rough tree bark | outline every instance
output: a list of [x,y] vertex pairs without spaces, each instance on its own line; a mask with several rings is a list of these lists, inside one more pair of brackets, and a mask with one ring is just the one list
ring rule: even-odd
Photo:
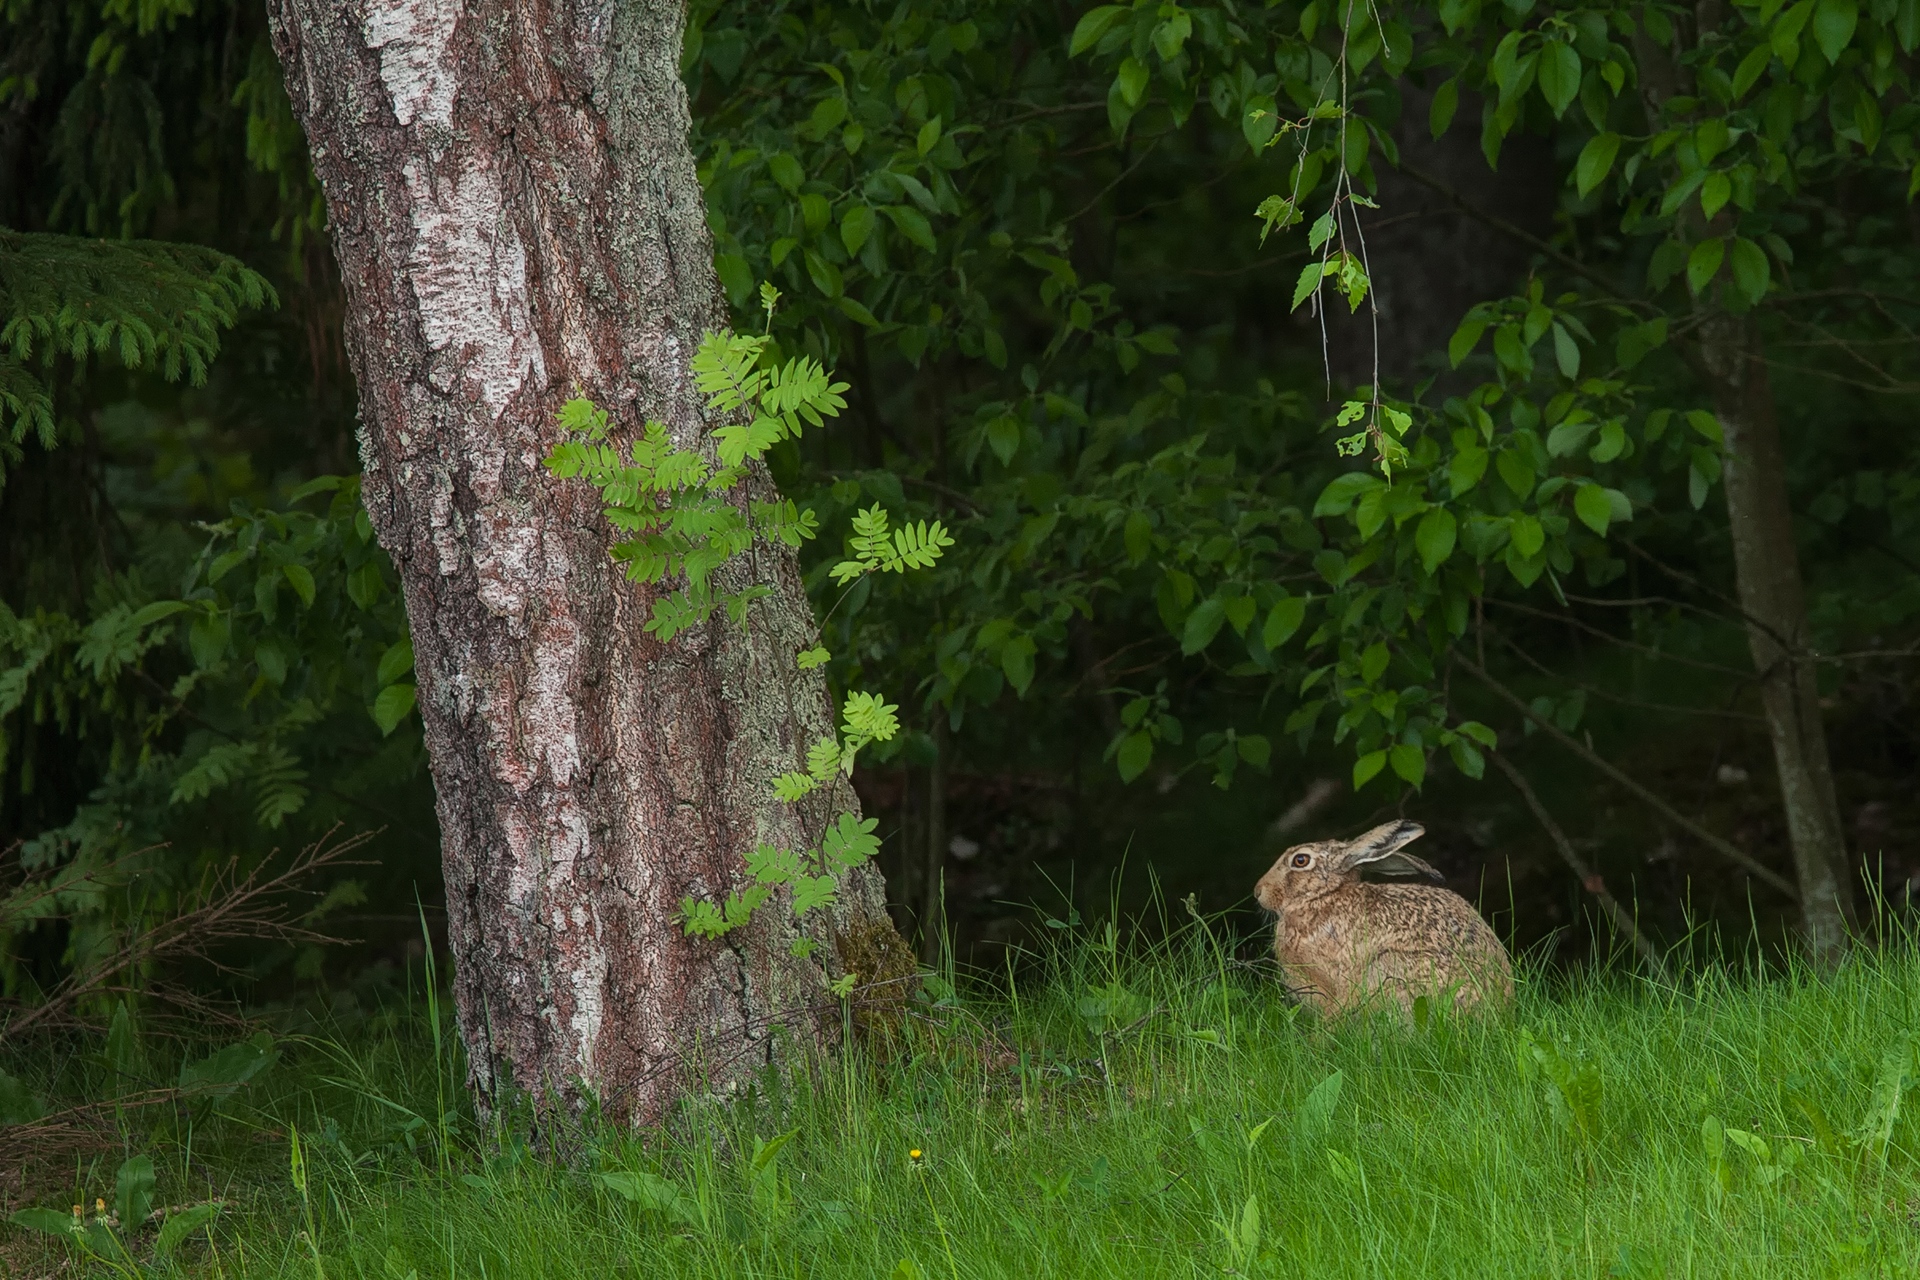
[[792,556],[760,550],[753,563],[775,594],[755,605],[749,635],[720,621],[663,647],[640,630],[652,598],[609,565],[607,532],[593,490],[543,473],[558,406],[581,391],[611,410],[625,432],[657,418],[685,448],[707,432],[687,364],[704,331],[725,325],[679,71],[685,0],[350,0],[269,0],[273,37],[324,193],[349,299],[347,337],[360,391],[365,504],[404,585],[441,832],[457,1013],[479,1106],[491,1113],[509,1087],[531,1091],[540,1107],[579,1107],[591,1094],[613,1116],[654,1120],[688,1087],[725,1088],[795,1044],[822,1044],[840,1025],[838,1002],[821,1000],[826,976],[895,977],[913,963],[887,918],[878,873],[864,867],[811,930],[823,945],[813,961],[791,957],[792,916],[769,909],[717,943],[686,939],[670,919],[683,894],[720,896],[744,876],[743,854],[759,843],[811,845],[823,816],[774,803],[769,784],[833,723],[823,681],[792,661],[817,632]]

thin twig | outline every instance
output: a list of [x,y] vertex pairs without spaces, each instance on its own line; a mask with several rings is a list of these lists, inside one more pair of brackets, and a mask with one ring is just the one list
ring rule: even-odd
[[1759,862],[1735,845],[1681,814],[1663,799],[1533,710],[1529,704],[1470,659],[1456,652],[1452,658],[1502,700],[1508,703],[1538,728],[1585,760],[1593,767],[1631,792],[1670,821],[1728,859],[1797,902],[1800,895],[1792,882]]
[[1492,760],[1520,792],[1524,800],[1586,892],[1593,894],[1612,924],[1628,937],[1632,944],[1658,976],[1664,980],[1668,975],[1663,957],[1638,927],[1636,922],[1606,887],[1603,879],[1581,857],[1563,831],[1539,799],[1522,773],[1502,752],[1491,752]]

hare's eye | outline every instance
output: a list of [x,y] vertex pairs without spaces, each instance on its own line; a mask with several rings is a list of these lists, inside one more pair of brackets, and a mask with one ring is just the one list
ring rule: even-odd
[[1309,867],[1312,861],[1311,855],[1306,853],[1299,853],[1294,855],[1291,861],[1293,867],[1303,869]]

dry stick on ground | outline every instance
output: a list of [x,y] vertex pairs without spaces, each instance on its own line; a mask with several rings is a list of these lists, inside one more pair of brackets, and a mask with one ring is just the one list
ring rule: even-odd
[[[114,979],[128,970],[164,959],[196,958],[211,961],[210,947],[219,942],[261,938],[326,945],[343,941],[308,927],[290,913],[285,895],[303,890],[303,881],[322,868],[370,864],[345,860],[347,855],[372,838],[373,832],[362,833],[327,848],[331,833],[301,851],[282,872],[264,880],[265,864],[241,876],[236,857],[215,873],[204,891],[201,905],[165,919],[128,939],[119,949],[85,969],[72,972],[37,1005],[19,1010],[0,1026],[0,1044],[43,1026],[56,1026],[71,1022],[71,1008],[86,996],[111,989]],[[150,994],[163,994],[164,988],[149,988]],[[10,1010],[0,1005],[0,1018]]]
[[1595,768],[1631,792],[1675,825],[1795,901],[1799,901],[1798,889],[1791,881],[1763,865],[1736,846],[1680,813],[1655,793],[1634,780],[1595,752],[1535,712],[1529,704],[1470,659],[1456,652],[1453,660],[1544,732],[1577,754]]
[[1493,762],[1515,786],[1585,890],[1595,896],[1604,912],[1615,927],[1628,937],[1634,948],[1663,981],[1668,975],[1664,960],[1648,938],[1639,929],[1635,920],[1605,886],[1603,879],[1579,855],[1564,832],[1541,802],[1521,772],[1502,754],[1497,751],[1491,754]]

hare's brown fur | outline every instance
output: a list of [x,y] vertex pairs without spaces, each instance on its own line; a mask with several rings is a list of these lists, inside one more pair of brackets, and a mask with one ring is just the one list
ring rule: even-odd
[[1428,884],[1362,882],[1361,870],[1440,877],[1429,864],[1399,850],[1425,832],[1417,823],[1401,820],[1380,826],[1351,841],[1325,841],[1289,848],[1255,887],[1258,902],[1276,915],[1275,952],[1295,993],[1325,1015],[1340,1014],[1386,999],[1409,1011],[1418,995],[1451,996],[1458,1008],[1512,998],[1511,965],[1503,944],[1470,904],[1449,890]]

